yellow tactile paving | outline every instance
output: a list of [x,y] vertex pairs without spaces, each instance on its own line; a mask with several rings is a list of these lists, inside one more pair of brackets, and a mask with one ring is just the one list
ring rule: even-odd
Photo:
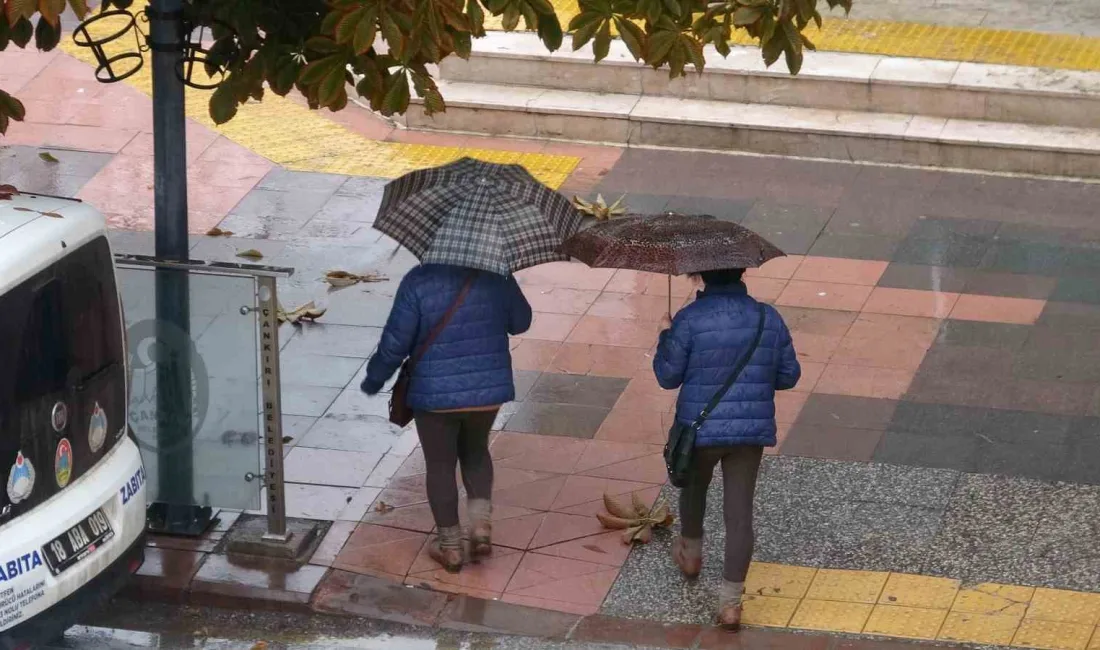
[[868,634],[925,640],[934,640],[937,636],[948,612],[942,609],[931,609],[885,605],[877,605],[874,609],[862,632]]
[[[843,19],[826,15],[821,30],[811,28],[806,33],[819,50],[960,61],[1079,70],[1100,70],[1100,39],[1062,34],[876,20]],[[576,0],[554,0],[554,4],[564,25],[578,12]],[[755,42],[743,31],[736,31],[732,42],[743,45],[751,45]],[[500,20],[489,19],[488,28],[500,30]]]
[[879,600],[881,604],[916,608],[949,609],[955,600],[960,587],[960,582],[956,580],[916,575],[890,574]]
[[791,620],[789,627],[803,629],[835,632],[856,633],[862,632],[871,614],[873,606],[861,603],[803,599]]
[[[186,112],[189,117],[277,164],[295,170],[393,178],[414,170],[450,162],[464,156],[499,162],[513,162],[523,165],[540,181],[555,189],[561,186],[580,162],[577,157],[507,151],[382,142],[368,139],[308,108],[269,92],[261,102],[253,102],[241,107],[236,117],[225,125],[215,125],[208,115],[209,92],[188,89],[186,100]],[[151,66],[147,65],[125,82],[146,93],[151,93]],[[91,51],[74,45],[70,39],[64,39],[62,50],[89,64],[95,63]],[[111,54],[112,47],[124,49],[132,47],[132,41],[120,39],[104,48]],[[132,9],[135,13],[144,7],[145,2],[137,2]]]
[[746,594],[787,598],[799,599],[805,596],[818,570],[812,568],[764,563],[753,563],[746,578],[745,587]]
[[884,586],[890,574],[883,572],[876,572],[823,569],[818,571],[806,595],[807,599],[873,604],[878,602]]
[[787,627],[801,601],[797,598],[788,598],[753,595],[745,595],[743,602],[743,623],[747,625],[767,627]]
[[1010,645],[1023,617],[1004,614],[980,614],[955,611],[951,611],[947,616],[937,639],[941,640],[998,645]]
[[1013,640],[1013,645],[1048,650],[1086,650],[1094,630],[1094,626],[1081,624],[1030,619],[1025,619],[1020,625]]
[[994,615],[1010,615],[1022,618],[1035,592],[1035,588],[987,583],[976,585],[961,589],[958,594],[952,607],[954,611],[968,613]]
[[1083,624],[1093,626],[1100,624],[1100,594],[1074,592],[1070,591],[1049,589],[1037,589],[1031,601],[1025,618]]

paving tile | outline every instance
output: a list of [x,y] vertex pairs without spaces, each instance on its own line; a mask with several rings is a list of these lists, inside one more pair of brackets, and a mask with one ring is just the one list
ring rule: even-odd
[[881,431],[799,423],[792,427],[779,451],[782,455],[803,456],[843,460],[870,460],[875,452],[883,433]]
[[775,393],[775,407],[776,413],[775,418],[778,423],[792,424],[797,421],[798,416],[801,410],[809,396],[808,393],[803,393],[792,391],[784,391]]
[[363,360],[358,358],[309,354],[293,355],[280,355],[280,371],[288,384],[337,388],[344,388],[356,377],[363,364]]
[[[799,358],[802,374],[798,384],[791,390],[797,392],[804,392],[808,393],[813,392],[819,379],[825,368],[826,364],[807,360],[805,360],[799,355]],[[796,353],[798,352],[796,347]]]
[[576,603],[566,601],[554,600],[514,594],[503,594],[500,598],[500,602],[524,607],[563,613],[580,617],[587,617],[599,613],[599,606],[595,605]]
[[948,613],[946,609],[926,609],[885,605],[878,605],[874,609],[863,631],[866,634],[877,634],[886,636],[927,640],[935,639]]
[[465,565],[460,573],[454,574],[449,573],[428,556],[426,544],[410,569],[407,584],[416,584],[420,581],[457,586],[501,594],[508,583],[523,555],[519,550],[496,548],[492,556],[482,559],[479,563]]
[[861,310],[872,290],[871,286],[865,286],[807,281],[791,280],[784,291],[776,301],[776,305],[821,309],[826,309],[857,312]]
[[595,435],[595,439],[620,442],[663,445],[667,440],[668,431],[675,417],[667,412],[643,410],[637,411],[616,408],[610,412]]
[[831,636],[823,635],[806,634],[803,632],[782,632],[770,629],[754,629],[750,627],[743,629],[735,635],[731,635],[726,631],[716,627],[706,627],[700,637],[699,646],[700,650],[735,650],[747,647],[774,650],[825,650],[830,647]]
[[787,280],[791,279],[804,259],[802,255],[794,255],[788,254],[788,255],[770,260],[758,268],[754,268],[746,269],[745,277],[758,277]]
[[591,290],[602,291],[617,271],[609,269],[592,269],[580,263],[558,262],[559,263],[546,264],[524,270],[516,274],[517,281],[526,289],[533,286],[544,287],[557,287],[581,290]]
[[362,523],[357,526],[335,559],[333,566],[338,569],[400,579],[407,574],[427,538],[426,534],[367,523]]
[[800,415],[799,425],[842,427],[857,429],[886,430],[899,403],[892,400],[814,394],[809,398]]
[[875,286],[888,265],[884,262],[808,256],[802,262],[793,276],[793,280],[871,286]]
[[459,597],[452,600],[440,615],[438,626],[448,629],[475,632],[528,635],[542,639],[564,639],[578,624],[578,616],[563,614],[555,614],[544,609],[540,611],[519,604],[466,597]]
[[565,404],[549,404],[533,402],[524,402],[502,428],[512,432],[548,435],[568,436],[579,438],[591,439],[599,430],[611,409]]
[[[565,542],[593,536],[604,532],[602,525],[593,517],[589,515],[573,515],[555,512],[551,512],[546,515],[541,526],[530,544],[530,548],[535,549],[559,544]],[[541,597],[551,597],[537,594],[520,594]]]
[[990,247],[981,264],[982,268],[994,271],[1014,273],[1058,276],[1066,271],[1070,253],[1063,246],[1038,242],[1001,241],[995,243]]
[[925,291],[939,291],[951,293],[959,293],[963,292],[973,273],[969,270],[952,267],[911,264],[892,262],[879,280],[878,286],[892,288]]
[[892,573],[886,582],[879,600],[880,604],[904,607],[931,609],[950,609],[961,586],[961,582],[957,580],[916,575]]
[[372,452],[356,452],[322,449],[314,449],[299,446],[292,450],[286,460],[286,480],[290,482],[349,487],[361,487],[381,458],[381,454]]
[[385,453],[397,442],[402,431],[380,416],[344,417],[330,415],[315,419],[307,432],[295,441],[297,446],[353,452],[362,452]]
[[377,328],[319,324],[299,328],[294,337],[287,342],[282,354],[294,355],[299,354],[316,354],[323,355],[337,349],[342,353],[338,356],[366,359],[370,357],[377,345],[381,335],[381,329]]
[[771,596],[794,599],[801,599],[805,596],[817,572],[814,568],[755,562],[750,565],[745,584],[745,593],[763,596]]
[[493,498],[496,503],[535,510],[544,511],[549,510],[566,481],[568,476],[543,474],[541,476],[510,486],[501,485],[498,481],[494,486]]
[[992,242],[991,237],[959,234],[948,234],[942,237],[933,238],[921,237],[909,237],[902,241],[892,260],[900,263],[950,267],[975,268],[979,266],[990,249]]
[[673,648],[692,648],[696,639],[702,631],[701,626],[687,625],[678,625],[638,620],[629,620],[604,616],[585,617],[573,632],[570,639],[582,643],[621,643],[645,646],[657,643],[660,647]]
[[976,471],[978,465],[979,447],[978,441],[972,437],[946,437],[888,430],[883,435],[872,457],[873,461],[922,467],[958,470],[968,472]]
[[744,277],[744,282],[748,290],[749,295],[760,301],[770,303],[774,303],[782,293],[786,287],[787,281],[769,278],[757,277]]
[[1040,588],[1036,590],[1030,602],[1025,618],[1031,620],[1073,623],[1095,626],[1100,620],[1100,594]]
[[891,399],[899,399],[906,394],[913,377],[913,371],[901,369],[878,368],[832,363],[827,365],[814,389],[815,393]]
[[245,600],[252,600],[258,598],[307,608],[312,595],[328,569],[320,566],[308,565],[296,566],[286,562],[257,558],[233,558],[218,554],[211,554],[196,574],[191,584],[192,599],[198,595]]
[[153,596],[162,594],[170,599],[181,600],[195,575],[207,558],[208,554],[195,551],[157,548],[146,548],[144,562],[135,575],[129,591],[142,595]]
[[546,313],[536,312],[533,317],[532,324],[529,330],[515,338],[519,339],[558,342],[562,342],[566,340],[577,326],[580,320],[578,315]]
[[971,614],[954,611],[948,614],[937,638],[941,640],[1000,645],[1006,645],[1010,644],[1020,622],[1020,617],[1002,614],[993,615],[979,614]]
[[524,293],[532,307],[533,311],[558,314],[581,315],[585,314],[600,295],[600,291],[590,290],[583,290],[555,287],[530,287]]
[[959,299],[950,317],[959,320],[968,320],[1028,325],[1036,322],[1043,311],[1045,301],[1019,298],[1007,298],[988,296],[982,296],[963,294]]
[[622,531],[609,531],[598,534],[547,546],[542,546],[537,550],[540,554],[579,560],[607,566],[620,567],[626,560],[632,547],[622,542]]
[[952,346],[979,346],[1010,351],[1018,350],[1023,347],[1031,331],[1028,325],[960,320],[945,320],[942,325],[937,338],[937,343]]
[[546,436],[510,433],[504,432],[495,438],[491,447],[491,451],[495,465],[517,469],[566,474],[571,473],[587,447],[586,441],[554,436]]
[[545,372],[540,377],[527,397],[529,401],[547,404],[564,404],[604,408],[610,410],[618,400],[629,381],[625,379],[576,375],[569,375]]
[[309,563],[321,566],[331,566],[356,528],[360,524],[350,521],[334,521],[310,558]]
[[656,444],[634,443],[601,440],[593,440],[583,444],[583,448],[571,471],[581,473],[604,467],[612,466],[622,462],[639,459],[662,453],[663,446]]
[[605,291],[596,298],[587,311],[588,315],[612,318],[660,322],[668,312],[668,297],[659,295],[631,293],[616,293]]
[[967,436],[983,428],[992,411],[988,409],[942,404],[932,404],[903,401],[898,403],[889,426],[890,430],[901,432],[946,438]]
[[425,590],[407,588],[391,580],[359,575],[344,571],[335,571],[319,586],[314,604],[317,610],[324,613],[355,616],[411,624],[434,624],[449,601],[447,595]]
[[510,346],[513,366],[516,370],[533,371],[539,372],[549,370],[554,360],[562,348],[562,342],[545,341],[526,339],[512,339]]
[[966,285],[965,293],[995,296],[1045,300],[1050,297],[1062,280],[1049,277],[1016,273],[1002,273],[983,271],[974,271],[970,275]]
[[[681,214],[696,215],[708,215],[726,221],[737,223],[744,221],[754,206],[753,201],[721,199],[699,196],[671,196],[663,209]],[[633,204],[628,196],[628,204],[633,209]]]
[[1064,277],[1057,279],[1055,288],[1046,296],[1053,300],[1063,302],[1073,302],[1093,304],[1100,304],[1100,291],[1096,277]]
[[805,596],[806,599],[865,603],[873,604],[877,602],[890,574],[880,572],[874,572],[828,569],[822,569],[817,571]]
[[956,293],[946,293],[930,291],[876,287],[863,308],[863,312],[911,316],[916,316],[942,319],[948,316],[960,296]]
[[599,345],[564,343],[547,367],[550,372],[605,377],[632,378],[639,369],[651,365],[651,357],[642,349]]
[[862,630],[870,616],[873,606],[868,604],[812,600],[807,599],[802,601],[791,620],[790,626],[805,629],[838,632],[858,633]]
[[830,232],[826,229],[816,240],[808,251],[809,255],[825,257],[888,262],[893,258],[900,244],[900,237],[870,234],[844,233]]
[[1039,648],[1045,648],[1053,650],[1085,650],[1094,631],[1094,626],[1075,623],[1043,621],[1025,619],[1021,623],[1013,640],[1013,644],[1024,647]]
[[574,343],[615,346],[649,349],[656,343],[660,328],[660,323],[593,316],[583,316],[567,339],[569,343]]
[[[628,270],[618,270],[607,284],[605,291],[615,293],[626,293],[668,297],[670,295],[669,276],[660,274]],[[699,288],[695,281],[685,276],[671,277],[671,294],[673,298],[687,297],[695,292]]]

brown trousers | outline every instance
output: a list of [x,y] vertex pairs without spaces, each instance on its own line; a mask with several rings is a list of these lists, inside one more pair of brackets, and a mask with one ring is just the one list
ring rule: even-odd
[[681,533],[687,539],[702,539],[708,488],[716,466],[721,462],[723,482],[723,510],[725,530],[724,578],[731,582],[744,582],[754,550],[753,507],[756,482],[764,447],[754,446],[732,446],[728,447],[704,447],[695,449],[694,470],[688,484],[680,492]]
[[426,464],[426,486],[430,507],[437,526],[441,528],[459,525],[459,494],[455,478],[456,465],[460,467],[463,483],[469,498],[490,499],[492,494],[493,467],[488,445],[489,434],[497,414],[497,410],[487,411],[415,412],[415,421]]

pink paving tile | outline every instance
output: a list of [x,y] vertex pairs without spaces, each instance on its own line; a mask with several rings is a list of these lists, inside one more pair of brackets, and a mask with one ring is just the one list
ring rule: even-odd
[[427,498],[426,491],[420,490],[414,491],[387,487],[378,495],[377,502],[384,503],[386,506],[398,508],[427,502]]
[[887,399],[900,399],[907,391],[915,373],[912,370],[828,364],[815,390],[816,393]]
[[[60,54],[59,49],[48,52],[41,52],[33,49],[27,50],[19,50],[11,47],[0,53],[0,66],[6,74],[16,75],[35,76],[41,72]],[[5,88],[9,92],[15,92],[9,88]]]
[[573,475],[566,478],[561,489],[552,503],[551,508],[556,511],[563,511],[567,509],[596,501],[602,502],[605,495],[619,498],[629,502],[633,493],[650,489],[655,483],[637,480],[610,479],[605,477],[598,477],[582,475]]
[[113,129],[75,125],[49,124],[36,124],[28,122],[13,122],[4,138],[5,145],[20,145],[50,147],[94,152],[119,153],[138,133],[138,129]]
[[627,408],[617,408],[612,410],[597,433],[594,439],[612,441],[663,445],[667,439],[667,433],[672,421],[672,415],[662,411],[637,411]]
[[498,521],[494,520],[492,536],[494,546],[501,546],[509,548],[522,550],[527,549],[541,525],[546,514],[542,512],[535,513],[506,519]]
[[227,188],[245,188],[246,193],[250,190],[272,169],[273,165],[265,161],[254,164],[204,161],[200,159],[189,165],[188,176],[190,182],[207,191],[221,191]]
[[[575,505],[555,509],[555,511],[567,514],[580,515],[594,517],[599,513],[607,511],[602,496],[596,499]],[[616,496],[616,498],[624,502],[632,502],[635,497],[648,505],[652,506],[660,496],[663,485],[659,484],[647,484],[646,488],[633,490],[628,493]]]
[[542,265],[521,271],[515,275],[520,284],[526,288],[531,286],[558,287],[585,290],[603,290],[611,278],[615,271],[610,269],[592,269],[583,264],[567,262],[558,262]]
[[749,294],[758,300],[770,303],[776,301],[788,284],[786,280],[761,277],[746,277],[744,280],[748,290]]
[[872,287],[859,285],[797,280],[791,280],[776,301],[776,305],[845,311],[860,311],[872,291]]
[[621,567],[629,555],[631,546],[622,542],[622,531],[607,531],[596,535],[540,548],[538,552],[542,554],[596,563],[609,566]]
[[[801,377],[797,385],[792,390],[796,392],[812,392],[825,368],[825,364],[821,363],[803,360],[800,354]],[[799,351],[796,346],[796,353]]]
[[582,604],[510,594],[506,593],[499,598],[502,602],[529,607],[551,610],[582,616],[587,616],[597,614],[600,608],[600,604]]
[[616,403],[612,413],[617,410],[636,413],[647,411],[651,411],[664,413],[669,412],[675,407],[677,400],[677,391],[669,391],[665,394],[656,394],[636,389],[632,389],[629,383],[627,388]]
[[566,474],[570,473],[585,450],[588,441],[556,436],[549,436],[533,434],[523,434],[504,432],[497,437],[492,445],[491,452],[496,465],[500,467]]
[[776,258],[767,262],[759,268],[752,268],[746,269],[745,276],[750,277],[769,278],[787,280],[791,279],[803,260],[805,256],[797,255],[790,255],[782,257]]
[[554,512],[549,512],[546,516],[530,544],[532,549],[591,536],[605,531],[595,516],[576,515]]
[[549,478],[509,487],[501,487],[494,485],[493,500],[497,503],[536,510],[549,510],[567,480],[567,476],[556,476]]
[[574,289],[558,287],[546,287],[532,286],[526,289],[524,293],[535,312],[540,312],[560,314],[583,315],[600,295],[600,291]]
[[884,261],[860,260],[810,256],[806,256],[793,276],[794,280],[871,286],[875,286],[885,271],[889,263]]
[[576,315],[545,313],[534,313],[531,329],[515,338],[522,339],[527,339],[557,342],[564,342],[574,330],[581,318]]
[[586,441],[586,447],[573,468],[573,473],[582,473],[594,469],[611,465],[620,462],[662,453],[662,445],[653,444],[616,442],[600,440]]
[[557,556],[543,554],[536,552],[527,552],[522,558],[504,592],[516,593],[542,585],[551,584],[561,581],[590,575],[617,567]]
[[499,547],[494,549],[493,555],[478,562],[465,565],[460,573],[454,574],[449,573],[428,556],[426,544],[420,551],[409,572],[409,582],[414,583],[419,580],[424,580],[497,593],[503,592],[523,556],[521,551]]
[[512,339],[510,344],[513,367],[518,370],[534,371],[539,372],[547,370],[558,353],[562,345],[561,342],[545,341],[530,339]]
[[[204,126],[189,120],[186,126],[186,141],[187,155],[189,163],[198,160],[205,150],[219,138],[219,134]],[[139,157],[152,158],[154,151],[153,133],[149,132],[139,133],[122,151],[123,155]]]
[[928,317],[942,319],[947,318],[959,298],[959,294],[929,291],[876,287],[863,307],[863,312],[911,316]]
[[782,307],[780,310],[790,330],[796,332],[821,336],[842,337],[847,333],[858,314],[852,312],[794,307]]
[[655,321],[661,321],[668,313],[668,303],[667,296],[627,293],[615,293],[606,291],[601,294],[588,311],[589,315],[632,320]]
[[548,367],[551,372],[621,378],[632,378],[639,368],[649,365],[651,361],[646,352],[642,349],[578,343],[564,343]]
[[502,594],[498,591],[478,588],[461,584],[454,584],[435,580],[422,575],[409,576],[404,579],[404,584],[424,589],[428,589],[439,592],[458,595],[463,595],[483,600],[499,600]]
[[809,397],[809,393],[803,392],[786,391],[776,392],[775,398],[776,418],[777,423],[784,423],[791,424],[795,422],[802,409]]
[[352,534],[360,524],[350,521],[334,521],[309,560],[310,565],[331,566]]
[[[605,288],[607,292],[641,294],[669,297],[669,276],[660,274],[629,270],[618,270]],[[685,298],[700,288],[695,281],[686,276],[673,276],[671,280],[671,295],[675,298]]]
[[661,453],[657,452],[650,455],[580,472],[587,476],[623,480],[638,481],[651,484],[663,484],[667,479],[667,470]]
[[427,535],[421,533],[364,523],[356,528],[333,563],[336,568],[361,573],[404,577],[412,566],[425,542]]
[[1015,324],[1035,324],[1045,307],[1046,301],[1029,299],[963,294],[959,299],[951,313],[952,319]]
[[363,521],[369,523],[418,532],[427,533],[432,531],[436,525],[427,502],[408,506],[395,508],[387,512],[379,512],[375,510],[368,512]]
[[809,363],[823,365],[831,359],[842,339],[838,336],[825,336],[793,331],[792,338],[798,360],[803,364]]
[[[8,92],[18,97],[22,95],[21,90],[35,78],[31,75],[28,75],[9,72],[5,70],[0,73],[0,88],[4,88]],[[30,122],[32,116],[28,115],[24,118]],[[25,106],[28,100],[21,98]]]
[[543,582],[526,588],[510,590],[513,595],[540,598],[551,600],[586,605],[600,606],[618,575],[618,568],[609,568],[582,575]]
[[556,477],[558,474],[537,471],[505,467],[501,467],[494,475],[494,488],[504,489],[516,487]]
[[571,343],[591,344],[637,348],[648,350],[652,347],[657,339],[660,328],[660,323],[593,316],[583,316],[567,340]]
[[839,364],[901,369],[916,371],[938,333],[939,321],[935,319],[915,317],[873,314],[864,314],[859,316],[832,356],[831,361]]

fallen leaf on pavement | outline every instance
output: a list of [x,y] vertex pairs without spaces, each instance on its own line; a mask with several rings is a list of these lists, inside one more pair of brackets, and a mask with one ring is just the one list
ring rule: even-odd
[[297,324],[302,320],[314,321],[324,315],[326,309],[316,307],[313,301],[307,303],[289,311],[285,310],[282,306],[278,306],[277,315],[279,322],[284,322],[292,324]]
[[604,495],[604,503],[607,513],[599,512],[596,516],[605,528],[623,531],[622,540],[624,544],[647,543],[651,540],[653,527],[669,527],[674,522],[665,499],[660,499],[652,508],[648,507],[636,493],[631,494],[632,503],[630,508],[607,494]]
[[39,158],[45,162],[55,164],[61,162],[57,158],[48,152],[44,151],[38,154]]
[[231,236],[234,234],[232,231],[224,230],[218,227],[214,227],[206,232],[206,235],[212,237],[226,237]]
[[343,288],[355,285],[361,282],[366,283],[381,282],[388,279],[383,276],[375,274],[363,274],[363,275],[352,273],[342,270],[329,270],[324,277],[324,281],[334,288]]
[[41,212],[42,216],[44,216],[52,218],[57,218],[59,219],[64,217],[60,214],[55,212]]
[[18,194],[18,190],[14,186],[5,184],[0,184],[0,200],[10,200],[13,195]]
[[376,505],[374,509],[377,512],[383,514],[390,512],[395,509],[392,505],[387,504],[383,501],[379,501]]
[[259,260],[263,258],[263,254],[259,251],[255,249],[249,249],[237,252],[237,257]]

